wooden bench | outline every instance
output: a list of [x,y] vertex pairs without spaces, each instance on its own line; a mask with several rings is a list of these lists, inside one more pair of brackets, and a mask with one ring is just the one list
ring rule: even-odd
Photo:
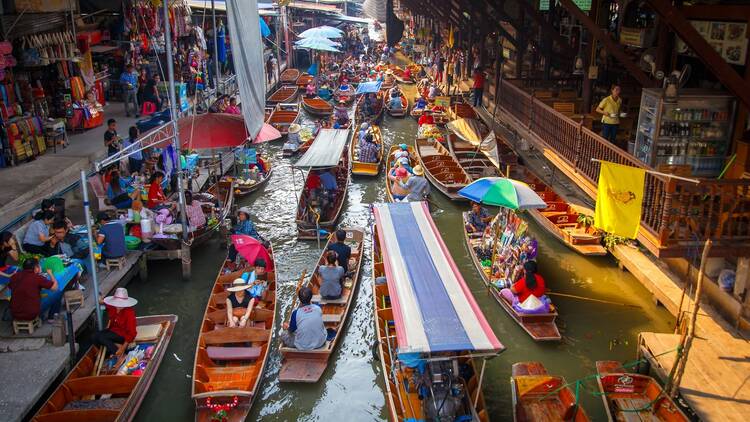
[[28,332],[28,334],[33,334],[35,328],[41,327],[41,321],[39,317],[29,321],[17,320],[13,320],[12,325],[14,334],[19,334],[19,332],[23,330]]
[[258,359],[261,355],[262,351],[262,347],[232,347],[208,346],[206,349],[207,354],[210,359],[216,361],[231,361],[254,360]]
[[348,295],[343,295],[337,299],[323,299],[321,295],[314,295],[312,298],[312,303],[316,303],[320,305],[333,304],[343,305],[347,303],[348,299]]
[[341,321],[342,319],[342,314],[323,314],[322,317],[324,323],[337,323]]
[[126,259],[123,255],[123,257],[115,258],[109,258],[105,259],[105,266],[108,271],[114,269],[120,270],[124,268],[126,263]]

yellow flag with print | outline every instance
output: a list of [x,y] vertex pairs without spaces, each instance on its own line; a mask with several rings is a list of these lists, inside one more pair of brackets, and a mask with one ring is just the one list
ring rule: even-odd
[[644,169],[635,167],[622,165],[610,162],[602,161],[600,170],[594,223],[595,227],[612,234],[623,237],[632,239],[636,237],[639,229],[644,190],[645,174]]

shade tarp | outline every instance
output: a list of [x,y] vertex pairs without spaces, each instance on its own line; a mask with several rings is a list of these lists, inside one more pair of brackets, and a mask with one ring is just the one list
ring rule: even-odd
[[446,128],[457,135],[461,139],[474,145],[477,146],[481,143],[486,131],[485,127],[477,120],[475,119],[460,118],[447,123]]
[[420,353],[462,351],[474,351],[497,352],[504,348],[496,337],[455,264],[432,219],[425,202],[374,204],[374,211],[393,313],[398,344],[398,353]]
[[339,163],[340,159],[349,139],[349,129],[321,129],[316,138],[312,144],[302,157],[295,165],[295,167],[310,169],[318,169],[335,167]]
[[264,121],[266,79],[263,55],[263,48],[256,48],[264,43],[261,37],[257,0],[227,0],[227,17],[232,48],[232,55],[239,88],[242,107],[242,112],[250,137],[254,139],[259,132]]
[[[243,144],[249,136],[242,116],[222,113],[206,113],[198,115],[192,115],[180,118],[178,124],[181,148],[196,149],[232,148]],[[172,140],[167,138],[167,134],[174,134],[169,124],[161,141],[151,146],[166,147]]]
[[382,85],[382,81],[370,81],[368,82],[363,82],[359,83],[358,88],[357,86],[356,94],[360,94],[375,93],[379,92]]

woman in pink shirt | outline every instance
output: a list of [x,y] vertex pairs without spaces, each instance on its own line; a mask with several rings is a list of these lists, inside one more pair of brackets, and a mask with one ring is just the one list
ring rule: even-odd
[[241,114],[241,111],[237,104],[237,102],[236,97],[232,97],[230,100],[229,104],[226,108],[224,112],[228,114],[232,114],[239,115]]

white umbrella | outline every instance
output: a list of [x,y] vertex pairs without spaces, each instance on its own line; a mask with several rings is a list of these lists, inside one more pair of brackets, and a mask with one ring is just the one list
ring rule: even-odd
[[301,38],[319,37],[328,38],[341,38],[343,35],[343,31],[337,28],[323,25],[319,27],[311,28],[302,32],[299,36]]

